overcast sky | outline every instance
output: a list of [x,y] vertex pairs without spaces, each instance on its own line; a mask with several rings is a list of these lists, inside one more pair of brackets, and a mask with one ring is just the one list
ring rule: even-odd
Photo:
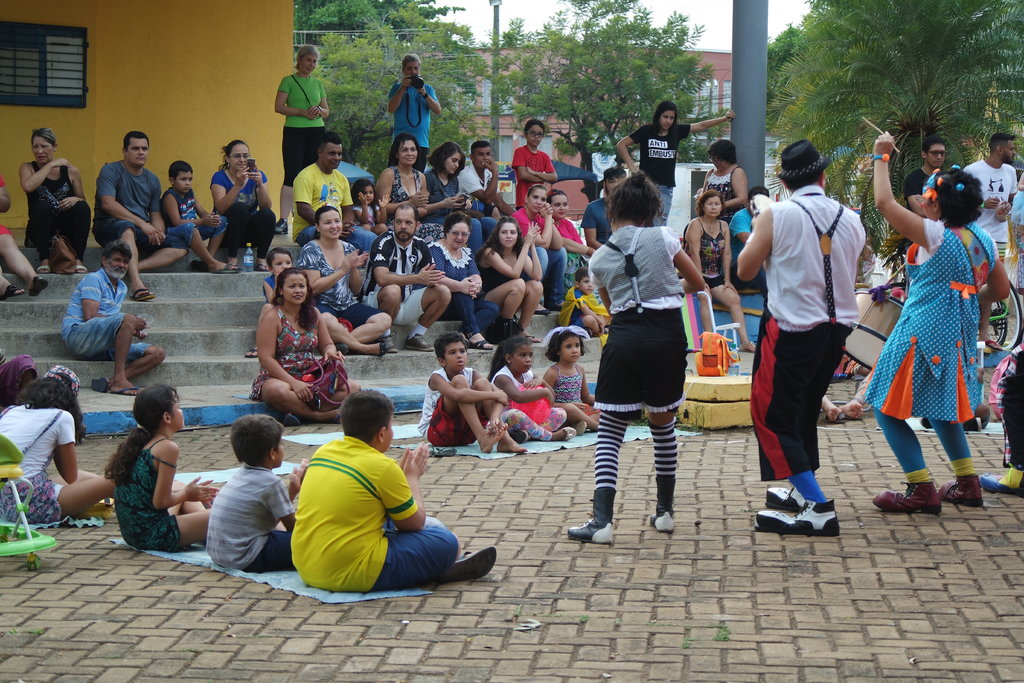
[[[700,49],[721,50],[731,50],[732,16],[732,2],[721,3],[714,6],[706,0],[642,0],[643,4],[651,9],[654,21],[658,25],[662,25],[671,12],[676,11],[688,17],[691,25],[695,24],[704,26],[703,34],[695,46]],[[541,29],[546,20],[563,5],[552,0],[503,0],[500,10],[501,31],[507,30],[511,18],[523,18],[527,31],[535,31]],[[451,4],[464,6],[465,10],[451,14],[446,18],[470,26],[477,40],[484,43],[489,42],[493,25],[493,10],[488,0],[452,0]],[[769,39],[775,36],[791,24],[798,24],[808,10],[806,0],[767,0],[769,4],[768,31]]]

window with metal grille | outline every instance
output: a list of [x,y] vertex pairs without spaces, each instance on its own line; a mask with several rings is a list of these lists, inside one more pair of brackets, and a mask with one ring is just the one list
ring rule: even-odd
[[74,107],[86,107],[86,66],[87,30],[83,28],[9,22],[0,22],[0,104],[39,106]]

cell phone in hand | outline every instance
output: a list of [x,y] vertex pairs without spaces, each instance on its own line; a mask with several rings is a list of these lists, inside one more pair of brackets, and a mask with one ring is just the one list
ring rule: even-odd
[[253,157],[249,157],[246,162],[247,164],[247,170],[250,172],[254,172],[257,170],[256,159]]

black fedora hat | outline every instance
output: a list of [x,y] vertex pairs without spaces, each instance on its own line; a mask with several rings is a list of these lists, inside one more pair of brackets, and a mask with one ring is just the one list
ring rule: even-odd
[[816,177],[830,165],[831,159],[820,154],[813,144],[808,139],[803,139],[786,146],[781,155],[782,171],[778,173],[778,178],[785,181],[804,179],[808,177]]

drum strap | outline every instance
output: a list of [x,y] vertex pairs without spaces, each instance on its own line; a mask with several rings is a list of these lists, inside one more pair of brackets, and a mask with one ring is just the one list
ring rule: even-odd
[[832,238],[838,226],[839,221],[842,216],[844,207],[840,205],[838,213],[827,231],[822,231],[807,208],[794,200],[792,200],[808,217],[819,236],[819,246],[823,256],[824,278],[827,309],[830,322],[836,324],[836,315],[831,257],[831,250]]

